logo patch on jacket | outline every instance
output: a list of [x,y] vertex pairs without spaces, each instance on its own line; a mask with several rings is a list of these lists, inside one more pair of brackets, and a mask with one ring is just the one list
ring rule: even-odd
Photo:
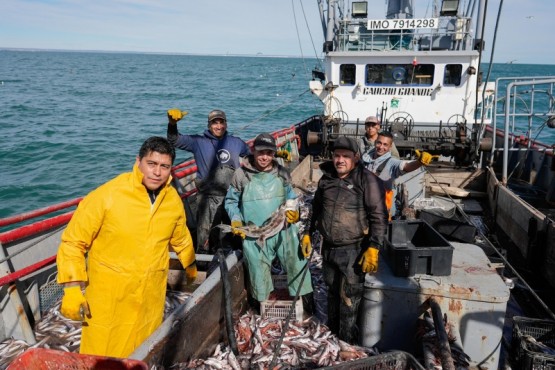
[[226,163],[230,160],[231,156],[228,150],[224,149],[220,149],[217,153],[217,156],[220,163]]

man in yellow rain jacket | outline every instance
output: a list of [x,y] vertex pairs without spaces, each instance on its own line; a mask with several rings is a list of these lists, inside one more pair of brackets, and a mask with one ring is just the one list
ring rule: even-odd
[[[80,353],[118,357],[128,357],[162,322],[169,262],[169,246],[173,248],[186,271],[188,281],[193,282],[197,274],[194,249],[190,233],[186,226],[186,220],[182,202],[177,192],[170,184],[170,173],[176,152],[165,138],[151,137],[145,141],[141,148],[132,172],[122,174],[94,190],[82,200],[63,234],[57,257],[58,273],[58,283],[65,285],[60,313],[72,320],[83,320],[83,328]],[[86,287],[84,296],[81,287]]]

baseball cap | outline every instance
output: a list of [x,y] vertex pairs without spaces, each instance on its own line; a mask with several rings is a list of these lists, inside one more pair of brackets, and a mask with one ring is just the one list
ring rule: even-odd
[[378,118],[374,116],[370,116],[366,118],[365,123],[366,124],[374,123],[376,124],[380,124],[380,122]]
[[268,133],[261,133],[254,139],[254,143],[253,145],[254,149],[259,151],[262,150],[271,150],[275,152],[277,151],[277,148],[275,140],[273,136]]
[[341,136],[335,140],[334,143],[333,148],[334,150],[339,149],[344,149],[349,150],[354,152],[355,154],[359,152],[359,148],[357,143],[355,139],[349,137]]
[[223,119],[221,120],[227,121],[226,118],[226,116],[224,112],[220,110],[213,110],[209,113],[208,118],[208,122],[210,122],[216,119]]

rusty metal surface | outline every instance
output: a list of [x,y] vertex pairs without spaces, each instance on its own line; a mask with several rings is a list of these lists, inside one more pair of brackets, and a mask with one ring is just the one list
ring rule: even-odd
[[490,263],[482,249],[476,245],[453,242],[454,250],[451,276],[435,276],[419,274],[409,278],[394,277],[388,263],[380,264],[377,274],[366,276],[364,299],[362,303],[364,314],[361,323],[361,330],[363,334],[363,345],[369,347],[376,346],[383,351],[396,349],[411,352],[417,349],[413,340],[417,319],[422,313],[422,306],[430,297],[434,298],[441,309],[459,333],[464,350],[472,359],[471,365],[481,364],[482,368],[497,368],[498,359],[507,302],[510,294],[509,289]]

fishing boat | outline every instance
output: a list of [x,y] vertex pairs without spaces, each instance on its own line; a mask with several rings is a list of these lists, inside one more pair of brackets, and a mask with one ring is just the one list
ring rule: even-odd
[[[538,325],[539,336],[552,330],[553,306],[549,294],[555,286],[555,165],[552,145],[536,140],[541,131],[555,128],[554,95],[555,76],[537,76],[489,80],[491,65],[483,67],[485,0],[467,1],[465,10],[460,0],[445,0],[428,16],[415,18],[412,0],[388,0],[386,15],[371,14],[368,1],[318,0],[323,31],[324,69],[314,69],[309,86],[314,96],[322,102],[322,113],[272,133],[280,147],[291,152],[292,162],[283,163],[291,169],[296,188],[307,192],[320,179],[319,163],[330,158],[334,142],[339,136],[363,137],[366,116],[380,117],[382,129],[391,132],[402,159],[412,160],[416,149],[440,156],[439,160],[422,169],[400,177],[396,182],[398,204],[396,217],[390,222],[388,240],[391,248],[382,252],[379,273],[366,276],[364,299],[360,320],[363,346],[383,351],[402,350],[429,359],[430,348],[413,340],[419,318],[430,311],[439,337],[446,335],[439,322],[446,317],[455,331],[455,341],[468,358],[468,368],[492,369],[525,368],[536,360],[543,366],[555,366],[555,357],[522,349],[522,336],[536,335],[532,325]],[[55,256],[62,232],[80,198],[32,212],[0,220],[0,227],[13,227],[0,235],[0,301],[0,340],[14,337],[35,344],[34,324],[62,291],[55,281]],[[209,356],[219,344],[230,340],[226,322],[248,310],[245,268],[239,255],[220,256],[220,269],[207,271],[189,299],[166,318],[161,326],[129,358],[146,362],[150,368],[168,368],[173,364]],[[192,230],[196,197],[194,160],[188,160],[173,167],[174,183],[182,197]],[[174,258],[168,284],[176,289],[184,289],[183,272]],[[512,315],[532,315],[529,331],[514,329]],[[445,345],[440,357],[444,368],[453,368],[453,349]],[[420,244],[402,259],[395,245],[410,242]],[[216,256],[198,255],[198,260],[209,266]],[[423,361],[428,369],[434,366],[431,361]],[[517,358],[507,355],[516,351]]]

